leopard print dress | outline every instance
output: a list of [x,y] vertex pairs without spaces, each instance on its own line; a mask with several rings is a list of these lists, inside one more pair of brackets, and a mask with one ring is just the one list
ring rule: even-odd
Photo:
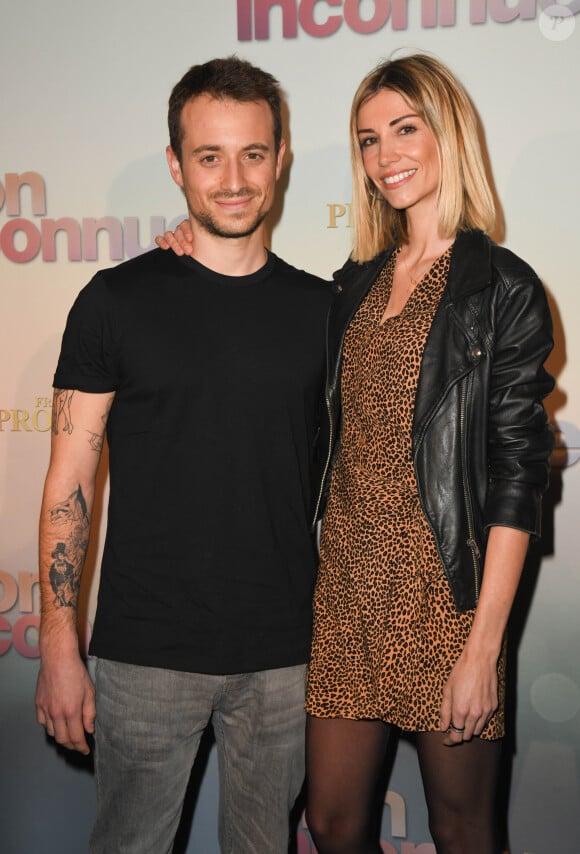
[[[321,562],[314,600],[315,613],[312,658],[309,670],[306,711],[314,716],[382,720],[408,731],[438,731],[443,686],[469,635],[474,612],[458,613],[436,548],[434,537],[421,508],[412,462],[411,435],[414,402],[423,348],[446,282],[451,256],[451,246],[414,289],[400,314],[381,323],[392,285],[396,253],[387,263],[352,320],[345,338],[342,377],[343,422],[340,448],[332,475],[329,500],[321,531]],[[498,665],[500,706],[481,736],[493,740],[503,735],[504,658]]]

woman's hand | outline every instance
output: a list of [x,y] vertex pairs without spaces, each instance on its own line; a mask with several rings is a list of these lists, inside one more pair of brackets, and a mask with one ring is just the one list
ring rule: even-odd
[[172,249],[176,255],[180,256],[193,254],[193,234],[189,220],[185,220],[176,227],[175,232],[170,231],[166,231],[162,237],[158,235],[155,239],[156,244],[163,250]]
[[443,690],[443,699],[441,707],[441,731],[448,734],[443,742],[449,745],[455,745],[479,735],[497,708],[498,704],[498,685],[497,666],[506,626],[521,574],[529,541],[529,533],[504,526],[492,526],[489,533],[481,591],[470,633],[462,653],[452,670]]
[[441,731],[447,734],[444,743],[451,746],[470,740],[474,736],[479,736],[498,706],[498,694],[497,661],[492,657],[471,654],[467,645],[453,668],[443,690],[443,698],[440,715],[441,723]]

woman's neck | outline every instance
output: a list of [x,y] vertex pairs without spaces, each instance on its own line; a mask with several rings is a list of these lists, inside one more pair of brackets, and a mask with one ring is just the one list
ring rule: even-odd
[[434,260],[444,253],[454,241],[455,235],[448,237],[442,237],[439,232],[438,222],[436,218],[432,216],[425,218],[407,216],[407,239],[401,248],[401,253],[409,265],[420,265],[425,262]]

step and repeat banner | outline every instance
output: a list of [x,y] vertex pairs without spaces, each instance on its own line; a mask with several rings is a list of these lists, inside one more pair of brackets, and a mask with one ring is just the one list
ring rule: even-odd
[[[102,0],[98,5],[81,0],[23,0],[3,6],[0,28],[1,135],[0,140],[0,849],[5,852],[84,852],[95,809],[91,762],[57,748],[35,722],[33,696],[38,666],[37,516],[49,451],[53,373],[66,314],[76,294],[95,272],[153,247],[153,236],[184,218],[185,207],[165,162],[167,98],[173,85],[191,64],[234,53],[271,71],[282,83],[288,100],[288,153],[271,230],[272,250],[294,264],[328,278],[349,253],[351,236],[348,119],[350,103],[358,82],[373,65],[397,51],[427,50],[444,60],[468,87],[481,119],[503,221],[496,237],[532,264],[545,284],[554,318],[557,344],[549,365],[557,385],[547,404],[558,440],[544,513],[544,540],[531,551],[511,627],[509,720],[513,732],[502,777],[502,799],[512,854],[576,854],[580,849],[580,585],[578,536],[580,497],[580,273],[578,223],[580,192],[580,0],[558,4],[533,0],[272,0]],[[382,835],[386,854],[433,854],[413,744],[403,740],[399,745],[385,800]],[[176,848],[177,852],[216,853],[217,775],[214,747],[210,743],[195,774]],[[91,634],[108,488],[103,466],[96,515],[98,519],[84,579],[80,632],[85,644]],[[315,854],[307,827],[297,815],[298,854]]]

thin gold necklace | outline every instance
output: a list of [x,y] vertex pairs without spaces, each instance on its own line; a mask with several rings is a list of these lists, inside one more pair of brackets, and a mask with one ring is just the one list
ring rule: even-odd
[[410,290],[413,290],[424,277],[430,268],[429,266],[418,278],[414,278],[411,274],[405,258],[403,256],[402,260],[408,277],[410,282]]

